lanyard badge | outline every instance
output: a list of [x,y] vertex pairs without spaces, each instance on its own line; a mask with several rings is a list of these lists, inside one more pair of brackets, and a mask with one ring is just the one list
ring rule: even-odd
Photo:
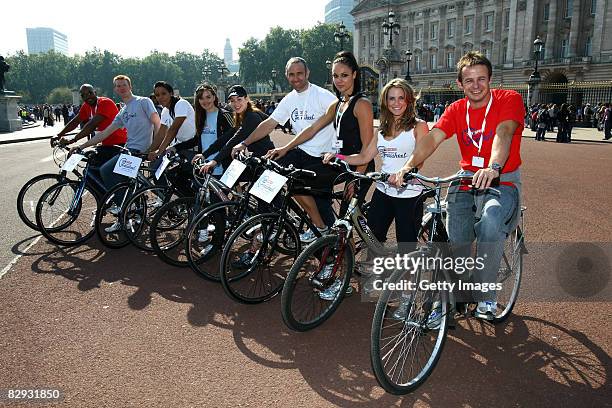
[[480,137],[478,143],[475,140],[470,125],[470,118],[469,114],[470,104],[469,100],[467,101],[466,116],[467,132],[470,139],[472,143],[478,150],[477,156],[472,156],[472,165],[480,168],[484,168],[485,162],[484,158],[480,156],[486,123],[487,116],[490,110],[492,103],[494,95],[490,94],[490,98],[486,108],[484,117],[481,128]]

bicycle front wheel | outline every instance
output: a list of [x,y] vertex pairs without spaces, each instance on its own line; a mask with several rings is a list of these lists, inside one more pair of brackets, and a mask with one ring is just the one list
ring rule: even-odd
[[296,331],[305,331],[310,330],[322,324],[333,314],[343,299],[349,285],[354,263],[354,256],[351,245],[346,239],[342,243],[339,236],[334,234],[320,237],[307,247],[299,256],[291,268],[284,284],[281,299],[281,309],[283,320],[288,327]]
[[[388,280],[379,282],[383,286],[376,307],[372,324],[371,337],[371,363],[378,382],[387,391],[399,396],[413,391],[425,382],[434,369],[441,355],[447,334],[449,314],[448,293],[443,290],[431,289],[419,286],[420,282],[438,282],[443,280],[440,270],[417,267],[415,271],[400,269],[395,271]],[[421,253],[417,251],[408,255],[414,257],[420,257]]]
[[[271,299],[281,291],[288,271],[294,263],[298,254],[301,250],[299,237],[297,231],[288,220],[279,226],[279,215],[274,213],[267,213],[258,215],[250,218],[240,225],[229,237],[223,251],[220,264],[221,282],[226,293],[236,301],[249,304],[258,303]],[[293,252],[289,254],[280,253],[278,242],[281,237],[287,243],[284,249],[294,248]]]
[[[98,198],[89,187],[81,185],[81,182],[73,181],[65,181],[50,187],[43,193],[36,207],[36,221],[43,236],[55,244],[67,246],[80,244],[90,238],[94,233],[94,221],[98,203]],[[80,191],[81,186],[84,191]]]

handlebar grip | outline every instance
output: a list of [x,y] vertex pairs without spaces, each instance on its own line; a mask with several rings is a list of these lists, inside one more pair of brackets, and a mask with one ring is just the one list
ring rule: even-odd
[[299,174],[302,175],[312,178],[316,178],[317,176],[316,172],[310,170],[300,169]]

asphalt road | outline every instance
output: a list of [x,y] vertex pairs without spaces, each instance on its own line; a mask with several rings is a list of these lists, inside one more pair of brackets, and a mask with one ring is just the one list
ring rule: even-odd
[[[577,143],[566,145],[524,139],[522,153],[528,248],[534,248],[526,258],[524,285],[539,284],[541,300],[531,292],[521,299],[508,323],[495,327],[473,320],[463,321],[448,339],[441,360],[427,383],[411,395],[399,397],[386,394],[376,383],[369,364],[369,337],[373,304],[361,303],[358,296],[348,297],[328,323],[308,333],[293,333],[282,324],[278,297],[265,304],[251,306],[235,304],[218,285],[199,278],[189,271],[172,268],[153,257],[128,247],[110,252],[94,240],[78,248],[60,249],[41,239],[0,281],[0,297],[3,311],[0,315],[0,388],[58,388],[64,393],[60,405],[76,407],[89,406],[103,407],[304,406],[381,407],[393,406],[470,407],[537,407],[610,406],[612,312],[610,306],[610,252],[611,229],[609,184],[612,177],[612,145]],[[567,266],[574,283],[596,282],[595,297],[546,299],[546,289],[560,279],[541,280],[547,265]],[[423,171],[429,175],[448,175],[457,168],[458,149],[454,141],[444,143]],[[26,177],[24,169],[45,155],[16,146],[9,154],[17,168],[3,176],[3,182],[16,186],[9,178]],[[581,243],[604,249],[597,256],[580,252],[576,258],[563,257]],[[3,232],[3,246],[19,243],[15,220]],[[2,196],[3,218],[12,209],[13,197]],[[556,242],[562,249],[555,257],[546,248]]]

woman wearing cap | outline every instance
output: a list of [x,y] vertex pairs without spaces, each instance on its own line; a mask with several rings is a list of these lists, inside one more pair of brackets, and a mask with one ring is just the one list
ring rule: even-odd
[[[207,160],[212,160],[216,158],[219,151],[225,144],[235,133],[234,119],[231,113],[219,107],[219,100],[216,92],[216,88],[212,85],[206,83],[197,87],[194,98],[196,137],[178,144],[173,147],[177,150],[191,149],[196,147],[198,154],[193,158],[196,160],[203,157]],[[223,167],[227,167],[228,163],[223,161],[222,165],[214,169],[213,175],[221,175],[223,171]]]
[[[243,142],[257,127],[267,116],[253,105],[244,87],[238,85],[234,85],[229,89],[228,98],[230,104],[234,111],[234,119],[237,130],[233,136],[226,141],[220,150],[216,158],[207,163],[202,169],[202,172],[207,172],[216,167],[219,163],[230,159],[233,146]],[[274,146],[268,134],[265,137],[248,146],[250,152],[257,156],[262,156],[275,147]]]

